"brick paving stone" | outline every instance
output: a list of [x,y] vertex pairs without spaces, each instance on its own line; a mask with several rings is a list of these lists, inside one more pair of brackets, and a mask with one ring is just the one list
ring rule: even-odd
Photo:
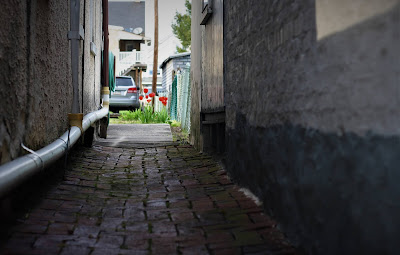
[[77,218],[77,217],[76,213],[72,212],[59,211],[54,214],[54,217],[51,218],[53,221],[61,223],[72,223],[76,222]]
[[61,252],[60,255],[66,255],[70,254],[79,255],[86,255],[90,254],[91,250],[91,249],[87,247],[77,246],[66,246],[68,247],[64,247]]
[[95,245],[96,248],[100,248],[105,249],[110,248],[110,249],[114,248],[118,249],[119,248],[123,245],[124,240],[123,236],[104,234],[106,235],[103,235],[99,238],[97,243]]
[[236,247],[234,248],[227,248],[217,249],[213,250],[213,253],[211,254],[220,255],[237,255],[242,254],[241,249]]
[[149,148],[118,148],[95,145],[91,148],[79,148],[71,153],[71,167],[66,170],[64,178],[56,187],[50,189],[43,199],[19,220],[19,224],[10,229],[9,237],[0,248],[0,254],[151,254],[285,254],[290,255],[298,253],[285,239],[283,234],[276,228],[277,223],[267,215],[230,180],[223,168],[210,157],[195,151],[191,146],[171,145]]
[[47,234],[52,235],[68,235],[73,233],[73,229],[74,225],[73,224],[63,223],[53,223],[49,225],[47,232]]
[[45,233],[48,227],[47,225],[37,224],[22,224],[24,225],[20,225],[16,227],[15,226],[15,231],[21,233],[28,233],[37,234],[41,234]]

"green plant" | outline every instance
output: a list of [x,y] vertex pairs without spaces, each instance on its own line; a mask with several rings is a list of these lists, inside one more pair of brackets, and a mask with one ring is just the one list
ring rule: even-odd
[[180,127],[181,125],[181,123],[175,120],[172,120],[170,124],[172,128],[173,127]]
[[154,122],[155,116],[155,114],[153,114],[153,108],[149,103],[145,108],[144,106],[143,112],[142,110],[140,117],[139,115],[139,119],[143,125],[144,124],[145,124]]
[[159,123],[170,123],[170,119],[168,115],[168,113],[166,109],[167,108],[164,108],[159,112],[154,113],[156,114],[156,122]]
[[139,120],[140,114],[141,116],[141,110],[139,109],[134,110],[136,111],[121,111],[120,114],[119,119],[126,121],[130,121]]

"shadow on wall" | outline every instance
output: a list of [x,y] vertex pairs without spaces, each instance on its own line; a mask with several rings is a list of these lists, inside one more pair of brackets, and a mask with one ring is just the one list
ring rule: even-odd
[[[241,108],[229,101],[234,99],[227,98],[227,109],[234,112],[234,124],[227,127],[227,167],[235,180],[252,191],[263,200],[266,210],[279,220],[291,240],[298,244],[302,244],[310,254],[396,254],[398,250],[397,243],[400,236],[400,175],[398,169],[400,165],[400,137],[397,130],[400,125],[399,106],[399,43],[394,38],[399,38],[399,22],[400,4],[386,12],[317,41],[316,36],[308,38],[309,47],[285,62],[279,54],[264,56],[265,63],[281,63],[267,67],[269,75],[263,81],[267,85],[259,90],[260,98],[268,94],[269,105],[255,112],[261,117],[255,121],[250,121],[252,108]],[[286,77],[277,74],[281,68],[287,69]],[[289,50],[292,42],[287,45],[275,51]],[[231,81],[228,73],[227,85]],[[268,84],[279,84],[283,86],[273,86]]]

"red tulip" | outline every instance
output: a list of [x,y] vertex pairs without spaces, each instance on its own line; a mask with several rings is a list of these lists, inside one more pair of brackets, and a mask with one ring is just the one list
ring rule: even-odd
[[148,99],[147,102],[149,103],[153,100],[150,99]]
[[159,101],[162,102],[163,101],[163,97],[159,97]]
[[161,103],[165,106],[167,106],[167,102],[164,101]]
[[149,96],[147,95],[145,97],[147,100]]
[[153,92],[148,95],[151,97],[151,98],[155,96],[155,93]]
[[144,88],[144,93],[148,93],[148,89],[146,88]]
[[143,100],[143,96],[142,95],[138,97],[140,98],[138,99]]

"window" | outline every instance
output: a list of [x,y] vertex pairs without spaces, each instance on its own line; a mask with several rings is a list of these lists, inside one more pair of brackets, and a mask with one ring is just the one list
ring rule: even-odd
[[126,44],[126,51],[133,51],[134,49],[134,45],[132,44]]
[[116,80],[116,86],[133,86],[133,82],[131,78],[127,77],[126,78],[124,77],[117,77]]

